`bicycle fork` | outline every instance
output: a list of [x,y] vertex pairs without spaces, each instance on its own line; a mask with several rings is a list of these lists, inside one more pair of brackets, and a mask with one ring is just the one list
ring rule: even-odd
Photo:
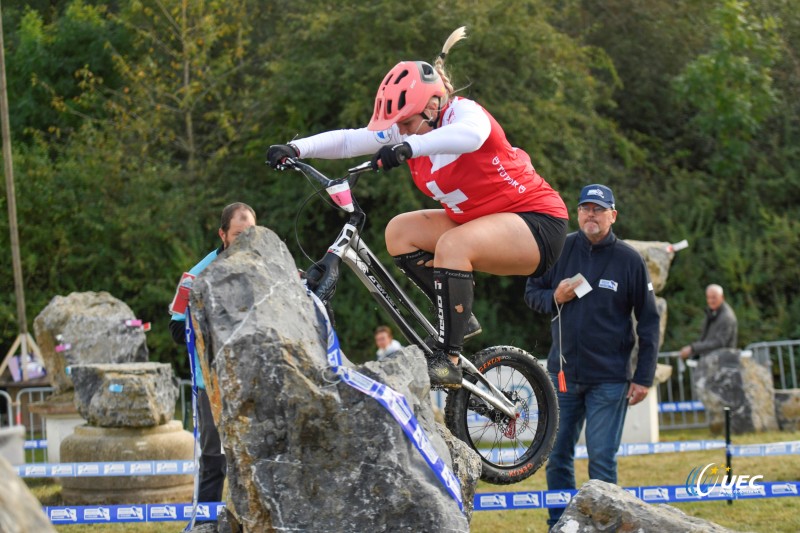
[[460,358],[462,366],[467,369],[482,383],[492,392],[488,394],[474,384],[465,379],[462,379],[462,387],[468,390],[474,395],[480,398],[490,405],[503,413],[512,420],[516,420],[518,416],[515,403],[513,403],[500,391],[480,373],[476,367],[465,357],[461,354]]

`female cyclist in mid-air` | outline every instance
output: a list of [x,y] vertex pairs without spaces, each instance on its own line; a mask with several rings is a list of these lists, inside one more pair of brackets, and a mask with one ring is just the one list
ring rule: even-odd
[[536,172],[527,153],[510,145],[500,124],[476,102],[456,95],[444,65],[445,57],[453,45],[466,36],[463,26],[449,36],[433,66],[423,61],[402,61],[389,71],[378,88],[372,118],[366,128],[330,131],[268,148],[268,164],[278,168],[287,157],[342,159],[374,153],[372,165],[388,171],[407,161],[415,184],[423,193],[439,201],[444,209],[428,209],[399,214],[388,223],[385,233],[387,249],[400,269],[431,299],[438,311],[438,333],[433,354],[427,362],[431,385],[456,388],[461,386],[462,373],[459,361],[464,339],[480,332],[480,325],[472,315],[474,285],[473,270],[499,275],[542,275],[555,263],[561,252],[566,234],[568,212],[560,195]]

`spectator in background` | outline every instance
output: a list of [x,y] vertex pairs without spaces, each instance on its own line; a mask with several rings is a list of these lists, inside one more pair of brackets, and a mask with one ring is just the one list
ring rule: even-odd
[[[555,385],[560,409],[557,437],[546,467],[548,490],[575,489],[574,456],[575,447],[585,421],[589,477],[611,483],[617,483],[617,452],[621,439],[627,407],[642,402],[654,380],[659,336],[659,318],[653,288],[645,262],[636,250],[616,237],[612,229],[618,215],[612,190],[600,183],[583,187],[577,207],[579,231],[568,235],[562,253],[551,270],[540,277],[528,277],[524,301],[535,311],[552,314],[552,345],[548,357],[548,370]],[[562,515],[564,508],[550,508],[548,524],[551,528]],[[637,367],[633,369],[631,359],[636,334],[639,346]],[[577,274],[582,274],[583,280],[573,280]],[[585,293],[580,286],[591,287]]]
[[[223,453],[220,435],[214,422],[209,399],[197,355],[193,352],[197,393],[197,413],[201,453],[200,461],[198,502],[217,502],[222,500],[224,483],[226,475],[226,459]],[[232,244],[239,235],[247,229],[256,225],[256,214],[250,206],[241,202],[236,202],[225,207],[222,212],[218,233],[222,244],[192,268],[189,273],[197,276],[227,248]],[[180,345],[185,345],[186,314],[173,312],[169,327],[173,340]],[[204,523],[198,520],[197,524]]]
[[736,316],[732,308],[725,302],[723,288],[717,284],[709,284],[706,289],[706,296],[707,306],[702,326],[700,339],[680,349],[680,358],[685,359],[690,358],[695,359],[721,348],[737,348],[738,325]]
[[376,355],[379,361],[392,354],[402,349],[402,345],[397,340],[393,338],[393,334],[390,327],[383,325],[376,328],[374,335],[376,345],[378,348]]

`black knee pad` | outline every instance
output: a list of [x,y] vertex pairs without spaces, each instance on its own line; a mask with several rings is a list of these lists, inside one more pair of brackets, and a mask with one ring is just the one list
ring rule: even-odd
[[395,263],[398,267],[428,298],[433,304],[434,300],[433,275],[433,267],[424,266],[433,259],[435,255],[424,250],[419,250],[407,254],[403,254],[394,257]]

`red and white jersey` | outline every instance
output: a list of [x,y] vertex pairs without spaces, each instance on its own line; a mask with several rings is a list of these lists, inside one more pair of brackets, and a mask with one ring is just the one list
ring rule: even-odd
[[[448,125],[458,123],[461,114],[469,115],[479,111],[487,118],[488,134],[482,144],[474,151],[456,154],[437,154],[413,158],[408,161],[416,185],[424,193],[440,202],[452,220],[461,223],[490,214],[502,212],[537,212],[568,219],[568,211],[561,197],[535,170],[527,153],[510,145],[502,129],[493,117],[475,102],[456,97],[442,112],[442,127],[435,131],[446,133]],[[424,144],[415,151],[413,143],[409,141],[414,155],[424,151]],[[429,134],[409,137],[423,141]]]
[[489,113],[472,100],[456,97],[442,110],[440,127],[421,135],[400,135],[396,125],[384,132],[372,132],[366,129],[333,131],[294,141],[302,157],[341,158],[375,153],[382,146],[406,141],[411,147],[413,156],[408,161],[415,184],[424,193],[440,202],[451,219],[458,223],[463,223],[485,215],[503,212],[539,212],[567,220],[568,211],[561,197],[535,170],[527,153],[510,145],[501,127]]

